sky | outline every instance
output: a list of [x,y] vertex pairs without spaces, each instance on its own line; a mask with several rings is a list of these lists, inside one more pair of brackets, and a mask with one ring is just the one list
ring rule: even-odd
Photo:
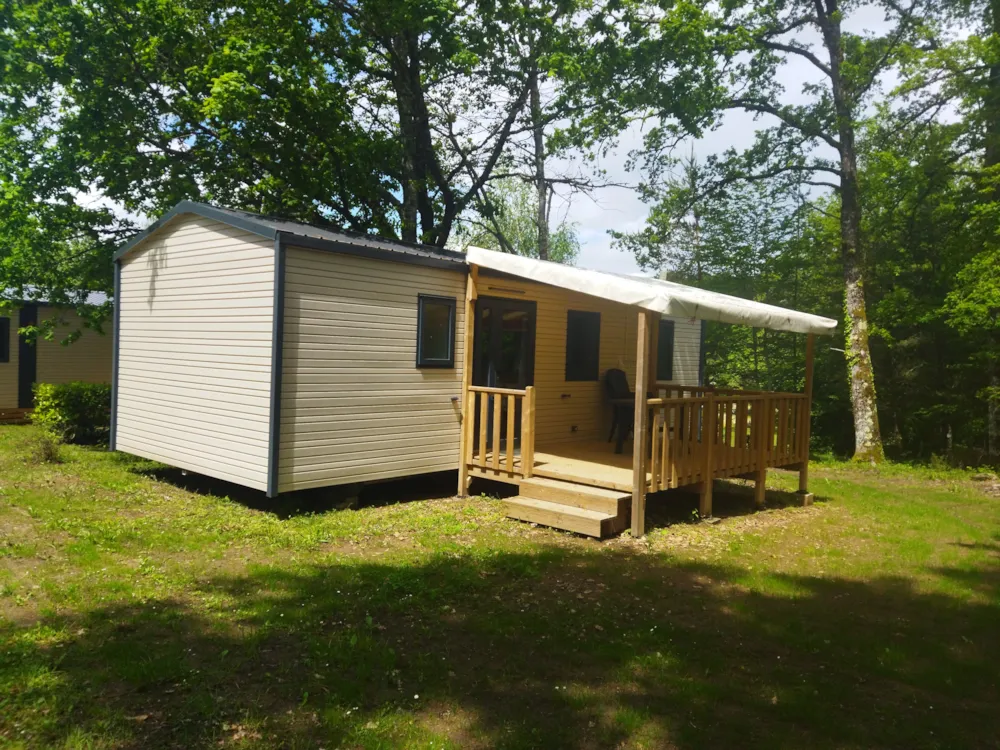
[[[641,271],[632,254],[613,247],[608,230],[635,231],[643,227],[648,207],[640,201],[635,191],[625,186],[597,190],[592,199],[584,195],[574,195],[568,206],[556,203],[553,207],[554,220],[565,216],[568,221],[576,224],[581,243],[581,251],[576,262],[577,266],[621,273],[637,273]],[[700,158],[734,147],[741,150],[750,146],[758,129],[776,124],[770,116],[755,116],[749,113],[734,111],[727,113],[719,128],[693,142],[695,155]],[[785,103],[805,103],[809,98],[801,92],[804,84],[820,82],[822,75],[804,60],[796,57],[779,70],[778,81],[786,90]],[[624,167],[629,151],[641,146],[642,132],[635,126],[621,137],[616,154],[599,162],[599,167],[605,170],[607,181],[634,185],[638,180],[637,174],[626,171]],[[854,11],[844,24],[846,30],[884,33],[888,27],[882,11],[869,4]],[[580,170],[579,160],[553,160],[549,172],[554,175],[560,171],[574,173]],[[686,154],[692,145],[686,143],[678,153]],[[823,49],[814,49],[821,59],[825,56]]]

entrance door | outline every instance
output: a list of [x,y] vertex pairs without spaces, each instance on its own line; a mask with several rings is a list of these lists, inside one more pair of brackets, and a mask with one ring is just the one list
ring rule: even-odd
[[[476,304],[476,312],[474,338],[474,358],[472,384],[478,386],[519,389],[533,384],[535,341],[536,307],[534,302],[487,297],[478,297]],[[506,435],[499,446],[492,446],[494,410],[490,396],[487,414],[489,420],[486,431],[488,443],[487,449],[506,451]],[[516,402],[514,449],[519,451],[522,399]],[[501,406],[502,425],[507,423],[508,398],[502,398]],[[478,444],[480,414],[476,414],[475,439]]]
[[478,297],[476,305],[474,360],[472,384],[478,386],[520,389],[533,384],[536,308],[535,302],[487,297]]

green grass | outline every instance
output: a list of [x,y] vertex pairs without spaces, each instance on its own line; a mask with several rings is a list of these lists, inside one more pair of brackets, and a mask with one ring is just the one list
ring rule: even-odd
[[32,461],[31,428],[0,427],[0,746],[20,748],[732,748],[995,748],[1000,742],[1000,503],[965,473],[891,467],[876,471],[824,461],[811,471],[816,504],[803,509],[788,503],[796,476],[774,471],[768,511],[753,513],[750,490],[735,485],[717,492],[718,525],[688,523],[696,501],[684,494],[650,498],[651,531],[643,541],[624,538],[601,543],[504,519],[496,499],[448,497],[452,478],[371,487],[360,510],[332,510],[331,493],[310,493],[267,503],[259,495],[119,455],[65,446],[59,465]]

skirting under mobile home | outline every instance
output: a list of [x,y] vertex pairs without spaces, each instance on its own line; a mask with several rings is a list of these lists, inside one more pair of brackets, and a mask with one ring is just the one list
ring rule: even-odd
[[[656,281],[589,272],[477,250],[475,255],[372,238],[184,201],[119,251],[115,259],[117,301],[112,448],[277,495],[294,490],[366,482],[447,470],[460,470],[462,493],[471,474],[519,483],[536,475],[534,454],[568,457],[566,466],[584,466],[580,456],[610,451],[609,434],[616,421],[619,447],[629,424],[609,391],[612,373],[621,372],[655,408],[670,390],[701,386],[704,318],[813,331],[828,328],[832,321]],[[801,463],[802,409],[797,407],[800,450],[793,457]],[[500,452],[504,450],[510,471],[500,471]]]

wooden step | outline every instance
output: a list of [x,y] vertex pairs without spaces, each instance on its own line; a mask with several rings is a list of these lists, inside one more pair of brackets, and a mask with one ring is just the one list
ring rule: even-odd
[[517,496],[503,500],[509,517],[600,538],[618,533],[625,528],[627,521],[626,514],[614,515],[598,511],[530,497]]
[[520,496],[564,504],[617,516],[628,511],[631,495],[618,491],[538,477],[521,480],[519,487]]

